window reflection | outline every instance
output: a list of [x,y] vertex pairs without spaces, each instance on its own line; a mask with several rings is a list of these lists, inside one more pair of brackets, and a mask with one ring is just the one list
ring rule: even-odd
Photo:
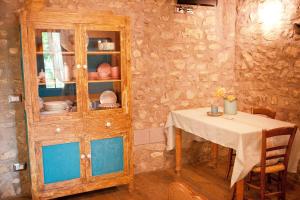
[[77,71],[75,67],[74,30],[57,30],[41,29],[36,31],[36,48],[38,88],[40,107],[40,111],[42,115],[70,112],[77,112],[76,83],[76,79]]
[[60,37],[60,33],[56,32],[42,32],[42,43],[44,52],[44,56],[45,78],[46,88],[64,88],[65,85],[63,81],[64,81],[64,69],[62,53]]

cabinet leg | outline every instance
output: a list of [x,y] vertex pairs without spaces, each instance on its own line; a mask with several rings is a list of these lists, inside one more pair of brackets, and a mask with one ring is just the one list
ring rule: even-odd
[[130,193],[133,192],[135,188],[134,187],[134,181],[131,181],[128,185],[128,189]]
[[31,192],[32,194],[32,200],[40,200],[40,199],[37,193],[33,191]]

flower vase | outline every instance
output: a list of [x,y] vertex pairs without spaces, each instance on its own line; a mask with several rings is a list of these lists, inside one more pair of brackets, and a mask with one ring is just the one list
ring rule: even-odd
[[228,114],[233,115],[237,114],[237,101],[236,99],[231,101],[227,100],[229,99],[224,99],[224,114]]

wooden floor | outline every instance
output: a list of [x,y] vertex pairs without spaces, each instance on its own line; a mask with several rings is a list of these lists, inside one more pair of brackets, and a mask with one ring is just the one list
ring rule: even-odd
[[[225,179],[225,165],[220,163],[216,169],[209,167],[205,164],[196,164],[194,165],[188,165],[183,167],[181,177],[175,174],[173,169],[148,173],[138,174],[135,178],[135,190],[129,194],[127,186],[123,186],[106,189],[93,192],[60,198],[60,200],[136,200],[168,200],[167,190],[168,192],[168,186],[172,181],[178,180],[186,183],[195,190],[207,196],[209,200],[224,200],[229,199],[230,194],[229,181]],[[287,200],[300,200],[300,184],[291,177],[288,182]],[[255,195],[253,199],[259,199]]]

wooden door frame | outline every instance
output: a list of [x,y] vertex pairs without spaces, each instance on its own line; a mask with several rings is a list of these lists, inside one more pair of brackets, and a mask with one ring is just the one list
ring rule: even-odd
[[36,181],[39,193],[40,192],[54,189],[61,188],[61,189],[70,187],[84,183],[86,179],[86,174],[85,169],[86,163],[85,159],[80,159],[80,178],[75,179],[71,180],[58,182],[45,185],[44,182],[43,164],[42,149],[43,146],[53,145],[60,144],[64,144],[74,142],[78,142],[80,146],[80,153],[79,157],[84,153],[85,149],[84,140],[80,137],[71,138],[65,138],[50,140],[44,140],[36,141],[34,142],[35,150],[35,159],[37,166],[37,172]]
[[85,136],[85,151],[86,155],[90,154],[91,156],[91,141],[93,140],[110,139],[120,137],[124,138],[123,139],[123,172],[119,172],[107,174],[99,176],[92,176],[91,159],[88,159],[86,163],[86,177],[88,182],[95,182],[110,179],[112,179],[112,183],[114,181],[113,178],[119,177],[128,176],[130,175],[129,164],[129,155],[128,153],[129,149],[128,132],[126,131],[121,131],[123,132],[108,133],[90,134]]
[[[105,25],[97,24],[91,24],[85,23],[87,24],[82,24],[82,35],[81,40],[85,43],[87,35],[87,31],[95,31],[120,32],[120,48],[121,80],[122,108],[118,109],[100,110],[94,110],[92,111],[88,109],[88,101],[89,97],[88,90],[88,81],[87,72],[83,77],[83,94],[85,94],[83,102],[83,111],[85,117],[97,117],[97,116],[109,113],[111,114],[116,113],[124,113],[129,114],[130,109],[128,107],[130,100],[131,102],[130,95],[128,89],[130,85],[130,77],[128,72],[130,67],[127,64],[128,57],[126,48],[128,44],[127,45],[128,38],[127,40],[126,28],[126,24],[121,24],[117,25],[113,24],[103,24]],[[83,65],[88,65],[87,60],[87,50],[85,47],[83,52],[82,50],[82,61]]]
[[[80,81],[81,73],[83,73],[79,70],[78,74],[76,74],[80,76],[76,79],[76,95],[78,110],[75,112],[71,112],[59,114],[51,115],[41,115],[39,109],[39,104],[38,100],[39,94],[38,95],[37,73],[38,75],[37,68],[36,45],[36,30],[41,29],[54,29],[73,30],[75,35],[74,42],[77,39],[79,31],[80,31],[78,25],[74,24],[51,23],[37,22],[31,22],[28,26],[28,42],[29,40],[28,48],[33,52],[28,55],[29,59],[29,66],[23,66],[28,68],[30,73],[28,74],[31,76],[26,79],[30,79],[31,99],[31,107],[33,115],[33,122],[48,121],[55,121],[63,119],[61,118],[69,119],[78,118],[82,118],[82,106],[81,101],[82,91]],[[79,54],[80,50],[80,42],[75,42],[75,50],[74,60],[77,64],[80,60]]]

